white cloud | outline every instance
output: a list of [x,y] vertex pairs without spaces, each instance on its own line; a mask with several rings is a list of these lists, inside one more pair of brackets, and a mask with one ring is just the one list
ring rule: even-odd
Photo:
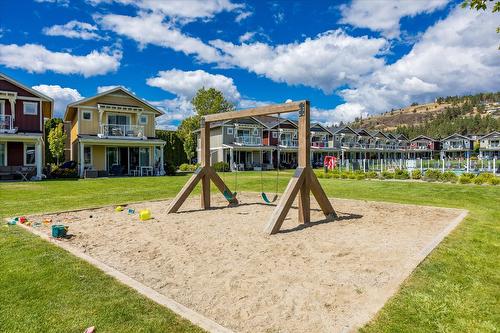
[[222,92],[226,98],[232,101],[240,100],[240,94],[233,81],[233,79],[219,74],[211,74],[202,70],[188,71],[183,71],[175,69],[164,71],[158,72],[157,76],[147,79],[147,84],[151,86],[157,87],[181,97],[185,97],[189,100],[193,97],[200,88],[214,88]]
[[247,18],[253,14],[251,11],[249,11],[241,10],[238,14],[235,19],[236,22],[239,23]]
[[384,60],[378,57],[385,52],[388,45],[387,41],[382,38],[354,37],[347,35],[343,30],[338,30],[325,32],[313,38],[308,38],[304,41],[274,46],[260,42],[238,45],[220,40],[212,41],[211,44],[219,49],[223,55],[220,64],[228,66],[236,66],[264,76],[277,82],[284,82],[290,85],[305,85],[321,89],[326,93],[330,93],[339,86],[356,82],[363,76],[371,73],[384,66]]
[[220,55],[216,49],[204,43],[198,38],[188,36],[184,34],[171,23],[164,21],[164,16],[156,13],[150,14],[142,13],[138,16],[131,16],[111,14],[94,17],[103,28],[111,30],[118,34],[126,36],[134,40],[139,43],[142,48],[150,44],[171,48],[176,51],[182,52],[187,55],[194,55],[199,60],[205,62],[216,62],[220,60]]
[[69,38],[74,38],[88,40],[99,40],[104,38],[97,34],[98,28],[94,25],[87,23],[73,20],[63,25],[54,25],[50,27],[46,27],[42,30],[44,34],[50,36],[63,36]]
[[239,37],[239,39],[240,43],[244,43],[249,41],[253,39],[256,33],[257,32],[247,32],[245,33]]
[[115,71],[119,68],[122,55],[121,51],[101,52],[95,50],[86,55],[80,56],[64,52],[54,52],[46,49],[44,46],[36,44],[26,44],[21,46],[14,44],[6,45],[0,43],[0,63],[10,68],[21,68],[30,72],[41,73],[48,71],[64,74],[80,74],[87,77],[104,74]]
[[164,111],[164,115],[160,116],[156,118],[156,127],[160,129],[175,129],[180,122],[184,119],[194,114],[192,105],[190,100],[184,97],[177,97],[173,99],[167,99],[159,101],[150,101],[151,104],[159,108]]
[[64,7],[68,7],[70,2],[70,0],[35,0],[35,2],[42,3],[51,3],[59,5]]
[[348,24],[357,27],[364,28],[368,28],[372,30],[381,32],[384,37],[391,38],[397,38],[400,34],[400,20],[404,17],[413,17],[419,14],[425,13],[429,13],[442,8],[450,1],[448,0],[422,0],[410,1],[388,0],[372,0],[368,1],[358,0],[354,0],[350,5],[341,5],[340,8],[342,18],[339,23]]
[[[236,19],[238,22],[252,14],[244,10],[246,5],[235,3],[229,0],[170,0],[166,1],[150,0],[139,0],[135,1],[129,0],[115,0],[113,1],[125,5],[134,5],[142,11],[151,12],[167,16],[180,23],[187,23],[199,19],[208,20],[212,19],[215,15],[224,11],[232,12],[235,11],[239,14]],[[109,3],[114,2],[111,0],[90,0],[91,4],[96,5],[102,3]]]
[[498,54],[498,36],[495,30],[498,23],[495,14],[483,12],[467,11],[457,7],[450,12],[449,16],[440,21],[426,31],[419,42],[415,44],[411,51],[393,64],[385,66],[349,89],[345,89],[339,92],[347,103],[338,107],[342,109],[352,109],[357,105],[363,106],[368,113],[373,114],[404,106],[414,102],[424,102],[440,96],[475,93],[483,91],[497,91],[500,86],[500,58]]
[[32,88],[54,99],[54,117],[63,117],[67,105],[83,98],[77,90],[72,88],[62,87],[58,85],[52,85],[40,84],[42,85],[33,86]]

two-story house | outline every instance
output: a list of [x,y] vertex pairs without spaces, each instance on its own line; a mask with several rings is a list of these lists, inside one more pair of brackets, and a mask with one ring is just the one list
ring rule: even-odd
[[465,158],[470,157],[470,153],[472,152],[473,148],[473,140],[466,136],[456,133],[441,140],[441,151],[444,157],[449,158]]
[[480,147],[479,149],[481,157],[487,159],[500,158],[500,131],[494,131],[490,133],[479,138]]
[[21,175],[27,178],[34,176],[37,180],[42,178],[44,156],[44,120],[52,118],[53,110],[53,100],[49,97],[14,80],[0,72],[0,177],[7,177],[11,178],[16,175]]
[[118,87],[68,105],[64,117],[64,121],[69,123],[70,129],[71,159],[78,162],[79,174],[82,178],[87,174],[92,176],[111,175],[160,175],[164,173],[163,149],[165,142],[156,138],[155,129],[155,118],[163,114],[160,110],[122,87]]
[[410,157],[424,159],[432,159],[435,154],[440,150],[440,141],[423,135],[421,135],[411,139],[409,147]]

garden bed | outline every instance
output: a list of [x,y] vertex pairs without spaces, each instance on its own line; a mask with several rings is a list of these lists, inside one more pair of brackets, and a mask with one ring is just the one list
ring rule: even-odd
[[[28,217],[32,222],[51,217],[53,222],[67,225],[73,237],[63,242],[113,267],[159,292],[231,329],[243,332],[292,331],[324,332],[352,330],[367,322],[397,290],[400,284],[438,243],[464,216],[464,211],[455,209],[336,199],[332,202],[341,217],[334,221],[326,221],[314,201],[312,205],[311,224],[305,227],[297,224],[297,209],[292,209],[279,234],[270,237],[261,232],[274,207],[261,204],[257,193],[240,196],[242,204],[237,207],[199,211],[199,198],[189,198],[179,214],[166,215],[169,201],[146,202],[127,206],[135,209],[150,208],[154,218],[140,223],[137,214],[128,215],[127,210],[116,212],[113,207]],[[213,196],[214,205],[221,208],[225,205],[223,199]],[[41,225],[40,230],[49,233],[49,225]]]

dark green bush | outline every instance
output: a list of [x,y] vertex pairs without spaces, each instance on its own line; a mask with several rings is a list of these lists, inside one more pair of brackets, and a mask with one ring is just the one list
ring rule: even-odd
[[394,178],[397,179],[409,179],[410,177],[408,170],[396,169],[394,173]]
[[230,171],[230,167],[228,163],[224,162],[220,161],[222,162],[217,162],[213,164],[213,168],[214,168],[216,172],[226,172]]
[[486,183],[490,183],[490,182],[495,176],[491,173],[482,173],[480,174],[474,178],[473,182],[478,185],[480,185]]
[[382,172],[381,177],[384,179],[394,179],[394,172],[388,171],[387,170]]
[[374,171],[370,171],[366,172],[366,178],[369,179],[373,179],[378,178],[378,173]]
[[176,168],[174,164],[170,161],[166,161],[164,166],[165,174],[168,175],[175,175],[176,171]]
[[429,181],[437,181],[440,179],[441,173],[439,170],[430,169],[425,172],[424,180]]

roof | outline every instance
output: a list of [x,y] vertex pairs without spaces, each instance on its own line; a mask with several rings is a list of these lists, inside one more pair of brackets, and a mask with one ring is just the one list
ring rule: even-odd
[[410,140],[410,141],[414,141],[420,139],[426,139],[432,141],[436,141],[436,140],[430,137],[424,136],[425,135],[420,135],[416,137]]
[[404,134],[398,133],[400,134],[396,134],[396,139],[401,140],[408,140],[408,139]]
[[457,137],[456,136],[469,140],[470,140],[470,138],[464,135],[458,133],[454,133],[454,134],[448,136],[441,140],[444,141],[453,137]]
[[350,127],[346,125],[347,126],[337,127],[330,127],[329,130],[332,134],[336,134],[348,130],[346,131],[350,131],[352,134],[356,134],[357,136],[357,132]]
[[500,132],[498,131],[494,131],[492,132],[491,132],[479,138],[481,140],[493,135],[497,135],[500,136]]
[[[79,105],[100,97],[113,93],[117,91],[121,91],[130,97],[147,106],[155,111],[158,115],[162,115],[165,113],[145,100],[137,96],[123,87],[119,86],[95,95],[90,97],[85,98],[74,102],[67,105],[65,114],[63,119],[66,121],[71,120],[67,118],[68,112],[72,107],[76,107]],[[109,104],[108,102],[103,104]]]
[[0,73],[0,77],[9,82],[27,91],[40,98],[53,103],[54,101],[52,98],[36,90],[26,86],[19,82],[2,73]]
[[378,137],[382,136],[388,139],[390,139],[390,137],[386,134],[379,130],[376,130],[368,132],[374,137]]
[[358,135],[363,135],[372,136],[367,130],[363,129],[357,129],[356,131]]

